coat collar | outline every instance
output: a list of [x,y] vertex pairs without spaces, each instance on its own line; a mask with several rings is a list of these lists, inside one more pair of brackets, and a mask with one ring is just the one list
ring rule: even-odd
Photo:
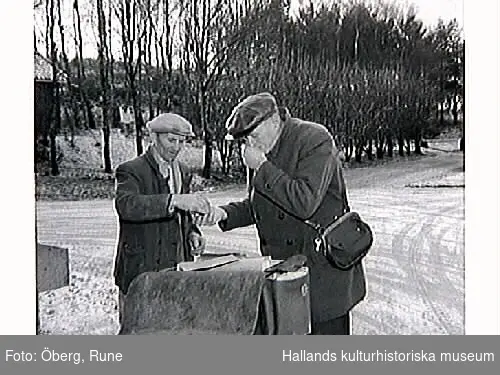
[[153,154],[152,146],[150,145],[149,145],[144,154],[144,157],[145,159],[158,176],[161,177],[161,175],[158,164],[157,163]]
[[280,144],[282,143],[282,140],[287,138],[291,125],[291,121],[292,119],[289,112],[287,108],[283,107],[279,107],[279,112],[282,124],[281,131],[275,144],[272,148],[267,155],[272,158],[276,157],[279,152],[280,148]]

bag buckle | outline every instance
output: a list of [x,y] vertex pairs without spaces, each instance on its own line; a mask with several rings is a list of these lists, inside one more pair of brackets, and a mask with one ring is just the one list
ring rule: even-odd
[[314,241],[315,245],[315,250],[316,252],[320,252],[320,248],[321,248],[322,241],[320,237],[316,237]]

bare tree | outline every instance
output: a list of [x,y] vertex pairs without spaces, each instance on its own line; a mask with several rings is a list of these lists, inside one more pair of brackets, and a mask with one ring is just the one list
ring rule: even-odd
[[209,178],[211,173],[212,156],[215,128],[216,124],[210,124],[209,120],[213,105],[214,90],[219,79],[224,74],[227,67],[228,57],[235,50],[237,45],[242,42],[244,36],[252,30],[250,24],[244,26],[234,23],[235,15],[234,4],[228,0],[183,0],[181,4],[181,18],[183,22],[183,29],[181,35],[185,47],[183,59],[183,72],[192,85],[197,110],[198,118],[205,146],[205,155],[203,173],[203,177]]
[[83,40],[80,9],[79,0],[73,0],[73,14],[74,36],[74,40],[76,52],[77,76],[77,85],[78,85],[80,94],[87,120],[88,128],[95,129],[95,120],[93,115],[90,101],[83,84],[86,79],[83,51]]
[[116,6],[115,11],[120,23],[121,31],[123,62],[125,71],[128,94],[134,110],[137,155],[143,154],[142,135],[142,131],[144,124],[142,113],[140,87],[140,75],[144,60],[144,45],[143,40],[146,33],[146,23],[141,14],[141,0],[120,0]]
[[56,15],[55,6],[56,8],[55,0],[49,0],[50,4],[48,6],[49,10],[48,12],[49,43],[50,56],[52,67],[52,80],[54,91],[54,102],[52,114],[53,114],[49,132],[50,142],[51,175],[55,176],[60,174],[57,158],[57,147],[56,140],[57,134],[61,127],[60,102],[60,91],[58,79],[57,56],[57,47],[55,39],[55,25]]
[[157,37],[157,42],[156,44],[158,48],[157,56],[161,56],[161,63],[163,79],[161,90],[163,95],[163,99],[158,99],[163,101],[163,107],[170,108],[171,106],[171,96],[174,50],[175,32],[177,29],[178,24],[174,23],[174,17],[178,9],[178,3],[175,3],[171,0],[162,0],[163,4],[163,10],[162,14],[163,18],[161,33],[158,37],[158,32],[154,33]]
[[112,1],[108,0],[108,30],[107,32],[108,36],[108,40],[107,51],[108,53],[106,61],[107,63],[107,70],[109,75],[109,79],[108,79],[110,91],[109,93],[110,113],[110,126],[114,125],[114,112],[116,103],[115,102],[115,77],[114,72],[115,66],[115,62],[112,50],[113,42],[113,21],[112,23],[113,15],[113,11]]
[[[70,137],[71,146],[74,147],[74,143],[75,127],[78,127],[79,121],[79,112],[77,100],[77,87],[74,83],[73,76],[66,50],[65,26],[63,25],[62,8],[61,0],[57,0],[58,18],[58,23],[59,29],[62,66],[66,80],[66,85],[69,98],[66,98],[65,102],[69,102],[69,107],[71,108],[72,118],[70,121],[70,125],[71,139]],[[70,119],[68,107],[66,104],[64,108],[67,118]]]
[[102,112],[103,151],[104,169],[105,173],[111,173],[112,169],[110,151],[110,128],[111,112],[109,96],[110,96],[109,77],[109,62],[108,64],[110,53],[108,48],[107,27],[106,18],[102,0],[96,0],[98,24],[98,43],[97,43],[99,67],[99,71],[101,90],[102,90],[101,95],[102,99],[100,104]]

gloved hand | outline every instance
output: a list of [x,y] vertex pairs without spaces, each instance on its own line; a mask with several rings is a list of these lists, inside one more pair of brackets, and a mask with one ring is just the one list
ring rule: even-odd
[[283,261],[264,270],[266,277],[274,273],[280,273],[293,272],[298,270],[305,265],[307,261],[307,257],[301,254],[297,254],[290,257]]
[[196,225],[203,226],[212,226],[218,223],[219,221],[227,219],[227,213],[221,208],[216,206],[212,206],[208,214],[200,215],[194,215],[193,221]]
[[193,256],[197,256],[201,255],[204,251],[206,246],[206,239],[200,234],[195,232],[191,232],[188,237],[187,242],[188,240],[188,245]]
[[171,203],[172,207],[185,211],[189,211],[204,214],[209,214],[211,205],[207,198],[202,196],[199,194],[173,194]]

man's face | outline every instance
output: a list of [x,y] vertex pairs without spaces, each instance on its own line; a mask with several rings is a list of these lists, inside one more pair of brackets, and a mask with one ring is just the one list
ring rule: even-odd
[[186,136],[170,133],[157,133],[155,136],[155,145],[162,158],[168,161],[174,160],[178,155],[184,146],[186,141]]
[[277,125],[274,120],[274,117],[271,118],[263,122],[259,125],[249,134],[243,139],[246,145],[257,148],[266,153],[269,152],[272,145],[277,135]]

